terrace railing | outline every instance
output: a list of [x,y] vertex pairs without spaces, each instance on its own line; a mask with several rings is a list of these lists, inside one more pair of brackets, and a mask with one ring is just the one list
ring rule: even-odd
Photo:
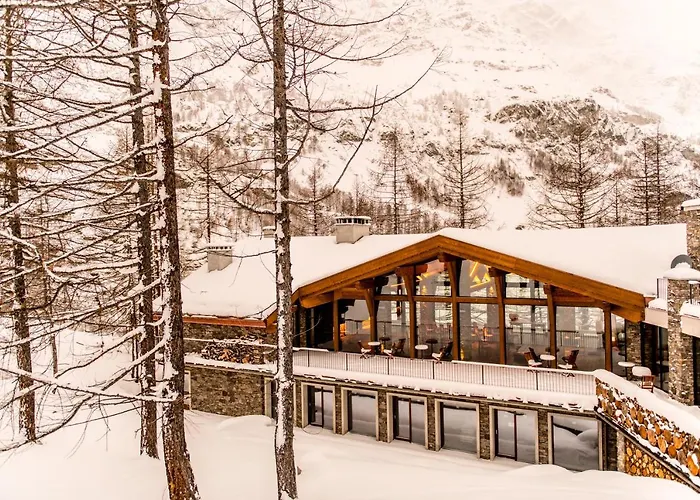
[[333,352],[317,349],[300,349],[294,351],[294,366],[331,370],[423,379],[528,390],[587,395],[595,395],[595,378],[591,372],[537,368],[456,361],[437,363],[432,360],[415,359],[378,355],[366,357],[353,353]]

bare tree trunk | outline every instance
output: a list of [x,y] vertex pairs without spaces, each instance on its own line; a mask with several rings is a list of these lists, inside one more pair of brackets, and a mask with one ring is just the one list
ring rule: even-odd
[[290,249],[289,174],[286,75],[285,19],[284,0],[274,0],[273,9],[273,75],[275,182],[276,195],[275,212],[276,281],[277,285],[277,372],[275,376],[278,391],[275,442],[278,500],[298,499],[296,479],[296,470],[293,446],[293,392],[294,386],[292,336],[292,314],[291,307],[292,283]]
[[[29,339],[30,335],[27,306],[27,286],[23,272],[25,266],[22,239],[21,214],[16,210],[9,218],[9,229],[13,239],[12,247],[13,277],[13,300],[12,309],[13,331],[17,340]],[[5,139],[6,151],[11,153],[19,150],[16,135],[12,128],[15,124],[14,85],[13,79],[14,31],[15,8],[6,8],[4,17],[5,41],[4,81],[5,85],[3,111],[6,128]],[[30,392],[20,398],[19,419],[20,431],[28,441],[36,441],[35,392]],[[20,187],[18,167],[18,160],[9,159],[5,161],[7,189],[7,203],[8,207],[18,204]],[[31,343],[27,340],[17,347],[17,363],[20,370],[32,373]],[[29,377],[19,377],[19,391],[25,390],[33,384]]]
[[168,0],[151,0],[152,13],[155,19],[153,34],[154,110],[155,118],[155,155],[156,175],[160,181],[158,189],[161,212],[161,231],[162,331],[165,344],[163,358],[164,369],[163,378],[163,396],[173,399],[172,403],[164,404],[162,419],[162,432],[165,464],[170,500],[199,500],[199,494],[195,480],[186,443],[184,424],[184,346],[181,295],[181,285],[177,209],[173,122],[170,83],[169,48],[170,29],[167,10]]
[[[138,296],[136,311],[136,324],[145,328],[138,348],[142,354],[151,351],[155,345],[155,329],[153,325],[153,291],[149,286],[153,281],[152,230],[150,208],[146,208],[149,203],[149,184],[145,179],[138,182],[137,204],[141,208],[137,217],[138,237],[137,248],[139,260],[139,277],[144,291]],[[154,458],[158,458],[157,439],[157,407],[154,401],[146,401],[142,403],[141,420],[141,435],[140,452]],[[132,145],[140,151],[133,157],[134,169],[137,176],[145,176],[149,171],[143,147],[145,143],[144,118],[142,108],[136,107],[131,115]],[[155,377],[155,356],[152,356],[143,363],[143,368],[139,371],[142,394],[147,395],[154,393]],[[142,91],[141,60],[139,53],[135,50],[131,60],[130,94],[135,95]],[[129,5],[128,10],[128,29],[131,49],[139,49],[139,42],[137,13],[135,5]]]

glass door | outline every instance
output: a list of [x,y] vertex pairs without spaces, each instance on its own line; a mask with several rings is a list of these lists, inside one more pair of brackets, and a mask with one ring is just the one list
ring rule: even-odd
[[393,431],[394,439],[425,445],[425,406],[423,402],[404,398],[394,397],[392,402],[393,416]]

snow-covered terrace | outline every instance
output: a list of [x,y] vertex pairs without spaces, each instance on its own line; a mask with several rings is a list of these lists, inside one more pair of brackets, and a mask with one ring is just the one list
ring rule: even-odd
[[[359,354],[300,348],[294,351],[294,373],[298,376],[376,386],[471,397],[482,397],[490,399],[559,406],[572,409],[593,410],[595,403],[595,378],[592,372],[525,367],[454,361],[438,363],[432,360],[376,356],[364,357]],[[277,370],[274,364],[256,365],[206,359],[198,355],[187,355],[186,364],[267,373],[271,375]]]
[[[682,263],[667,271],[663,276],[657,280],[657,297],[648,303],[645,313],[645,322],[666,328],[668,327],[668,279],[678,279],[688,281],[689,292],[692,292],[694,286],[700,283],[700,271],[693,269],[688,264]],[[681,328],[682,332],[693,336],[700,337],[700,297],[694,297],[691,295],[690,299],[682,304],[680,311],[681,319]]]

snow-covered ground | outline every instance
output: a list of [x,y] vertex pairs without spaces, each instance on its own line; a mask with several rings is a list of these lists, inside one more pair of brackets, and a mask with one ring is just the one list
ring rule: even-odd
[[[429,498],[466,498],[486,494],[491,499],[540,499],[544,496],[573,500],[634,498],[638,500],[665,498],[684,499],[696,498],[696,494],[684,486],[660,479],[634,478],[620,473],[602,472],[572,473],[555,466],[522,466],[508,461],[484,462],[457,452],[429,452],[415,445],[400,443],[382,444],[361,437],[337,436],[322,431],[298,431],[296,435],[297,462],[302,471],[299,481],[300,497],[306,500],[423,500]],[[161,462],[137,456],[138,419],[134,412],[85,426],[78,425],[46,440],[44,444],[2,457],[0,464],[0,490],[2,500],[125,500],[149,500],[167,497],[163,468]],[[276,497],[273,454],[273,428],[266,417],[228,418],[190,411],[187,416],[188,437],[195,471],[203,500],[219,500],[238,498],[248,500],[270,500]]]
[[[337,436],[323,430],[296,430],[295,438],[297,463],[302,470],[298,483],[303,500],[422,500],[435,497],[468,498],[474,495],[486,495],[493,500],[517,498],[538,500],[545,496],[574,500],[634,498],[638,500],[669,498],[677,500],[696,498],[696,494],[684,486],[660,479],[634,478],[620,473],[591,471],[576,474],[554,466],[524,466],[507,460],[481,461],[468,454],[452,451],[430,452],[419,446],[400,442],[380,443],[362,436]],[[123,403],[100,408],[84,409],[70,425],[34,445],[0,455],[0,500],[148,500],[167,498],[164,469],[161,461],[138,456],[139,417],[130,404]],[[271,500],[276,498],[273,446],[273,426],[266,416],[232,418],[189,411],[186,416],[189,447],[202,498],[206,500],[242,499],[247,500]],[[61,345],[62,367],[75,360],[82,360],[104,342],[109,346],[110,340],[82,333],[68,335]],[[127,350],[113,354],[94,367],[80,372],[77,378],[87,383],[107,377],[110,372],[130,359]],[[11,435],[7,426],[0,429],[0,442],[6,444]],[[51,419],[52,399],[47,399],[43,407],[46,418]],[[134,386],[127,381],[114,388],[123,393]],[[12,388],[7,379],[1,380],[3,392]]]

